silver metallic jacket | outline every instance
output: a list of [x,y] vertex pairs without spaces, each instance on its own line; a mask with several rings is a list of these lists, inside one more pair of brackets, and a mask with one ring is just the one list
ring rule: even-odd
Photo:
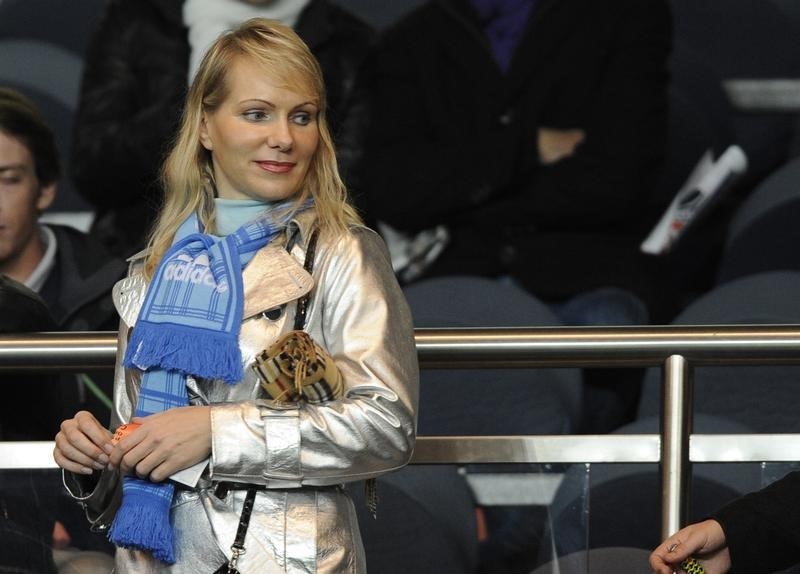
[[[187,379],[191,404],[211,405],[212,453],[207,467],[195,488],[178,488],[171,510],[176,540],[177,564],[166,566],[145,553],[120,549],[116,555],[117,574],[158,572],[210,574],[229,559],[246,491],[234,489],[221,499],[215,495],[215,482],[224,481],[265,485],[267,489],[258,492],[245,543],[246,551],[237,564],[241,573],[362,573],[366,571],[363,548],[353,503],[341,487],[342,483],[366,479],[404,466],[410,458],[414,444],[418,385],[418,366],[410,312],[395,279],[384,244],[374,232],[360,226],[333,240],[320,235],[315,255],[312,292],[305,330],[332,354],[344,378],[344,398],[320,405],[268,401],[250,367],[256,355],[294,325],[295,300],[312,285],[302,265],[314,213],[304,212],[291,223],[284,238],[261,250],[244,270],[245,314],[239,339],[246,373],[244,381],[233,386],[216,381]],[[138,396],[140,372],[120,367],[130,328],[134,326],[147,286],[141,272],[141,260],[133,260],[130,275],[115,287],[114,297],[121,319],[112,429],[129,420]],[[120,499],[119,476],[115,471],[104,471],[97,484],[67,472],[63,478],[71,495],[80,500],[96,530],[109,527]],[[297,240],[287,254],[286,246],[291,236]]]

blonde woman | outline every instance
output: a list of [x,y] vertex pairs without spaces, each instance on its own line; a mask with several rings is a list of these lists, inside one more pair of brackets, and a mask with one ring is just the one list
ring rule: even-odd
[[[107,529],[117,546],[117,572],[225,572],[234,567],[241,572],[365,573],[364,554],[352,503],[340,484],[370,478],[406,465],[414,446],[418,375],[411,319],[380,238],[364,226],[347,202],[325,116],[325,93],[319,65],[293,30],[270,20],[254,19],[218,39],[208,51],[189,90],[181,128],[163,169],[165,201],[146,251],[132,261],[130,275],[115,288],[115,299],[121,318],[114,410],[109,431],[85,411],[64,422],[56,438],[55,459],[64,470],[66,488],[83,504],[94,527]],[[339,388],[322,402],[269,395],[252,366],[277,339],[299,326],[331,357],[340,376]]]

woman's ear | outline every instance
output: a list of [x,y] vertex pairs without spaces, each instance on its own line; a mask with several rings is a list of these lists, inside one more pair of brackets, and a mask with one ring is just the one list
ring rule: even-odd
[[56,194],[57,182],[54,182],[45,186],[41,187],[39,194],[36,200],[36,207],[39,212],[45,211],[53,203]]
[[202,113],[199,134],[201,144],[209,151],[213,151],[213,142],[208,129],[207,114],[204,112]]

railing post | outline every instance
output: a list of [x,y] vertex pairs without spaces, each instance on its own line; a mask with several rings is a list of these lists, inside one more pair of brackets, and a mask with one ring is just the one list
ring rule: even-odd
[[661,443],[662,520],[661,529],[662,539],[666,538],[678,530],[685,522],[688,515],[688,504],[691,469],[689,459],[689,441],[692,419],[692,377],[691,367],[685,357],[678,355],[672,355],[666,359],[663,369],[662,400]]

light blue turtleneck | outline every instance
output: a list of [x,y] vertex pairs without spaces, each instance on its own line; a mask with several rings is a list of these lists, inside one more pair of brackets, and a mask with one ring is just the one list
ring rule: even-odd
[[217,234],[221,236],[226,236],[232,233],[247,222],[251,221],[264,212],[269,210],[274,206],[274,202],[246,199],[232,199],[214,198],[216,213]]

